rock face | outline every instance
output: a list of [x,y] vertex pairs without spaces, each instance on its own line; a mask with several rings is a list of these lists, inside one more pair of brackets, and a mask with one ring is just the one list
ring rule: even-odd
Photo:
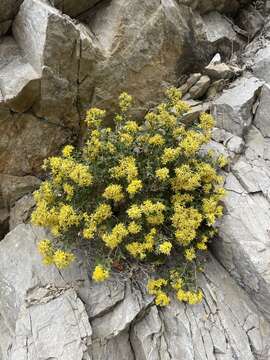
[[[145,294],[136,281],[128,280],[124,282],[117,275],[107,283],[94,285],[89,283],[84,261],[70,269],[60,272],[42,265],[36,250],[36,243],[46,235],[44,231],[27,225],[18,225],[0,244],[1,257],[0,272],[0,315],[4,320],[5,327],[1,328],[0,332],[15,334],[11,345],[7,344],[4,336],[0,338],[0,347],[4,355],[7,348],[8,359],[21,360],[28,356],[28,360],[35,360],[40,357],[49,358],[78,360],[83,359],[177,359],[234,359],[268,359],[270,355],[269,343],[270,327],[242,289],[235,284],[230,277],[213,258],[209,259],[207,272],[201,276],[200,282],[205,292],[205,301],[200,305],[193,308],[180,304],[174,300],[168,309],[158,309],[153,303],[153,299]],[[76,288],[79,295],[71,288]]]
[[[0,3],[0,241],[0,276],[0,360],[211,360],[270,360],[270,165],[270,20],[265,16],[269,7],[268,0],[263,8],[246,0],[155,0],[149,1],[127,0],[20,0],[4,1]],[[178,85],[193,109],[183,116],[186,123],[192,121],[203,111],[211,111],[217,120],[211,142],[204,150],[215,148],[232,160],[224,173],[228,194],[225,200],[225,213],[219,224],[219,238],[213,242],[205,273],[200,274],[199,282],[205,296],[203,303],[194,307],[179,303],[174,299],[167,309],[156,307],[152,298],[145,293],[144,279],[138,274],[125,279],[118,272],[104,284],[93,284],[89,278],[90,260],[78,251],[76,264],[64,271],[42,265],[36,246],[39,240],[49,236],[46,231],[26,224],[35,204],[31,192],[40,184],[41,164],[44,158],[57,152],[65,142],[79,141],[84,132],[83,119],[85,110],[91,106],[105,107],[109,112],[114,111],[120,91],[128,91],[135,98],[134,117],[140,116],[162,98],[164,89],[170,85]]]

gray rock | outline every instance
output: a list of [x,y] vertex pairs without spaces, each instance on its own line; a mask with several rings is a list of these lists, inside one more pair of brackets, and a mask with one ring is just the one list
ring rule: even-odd
[[39,289],[33,305],[28,303],[27,306],[22,306],[16,325],[15,336],[14,341],[9,351],[8,359],[13,360],[25,360],[23,359],[36,360],[41,358],[65,360],[67,359],[74,360],[82,360],[91,359],[87,356],[87,347],[91,342],[91,338],[92,330],[83,304],[76,294],[74,290],[70,289],[65,291],[61,294],[55,294],[47,288],[42,291]]
[[0,107],[4,101],[10,109],[16,112],[23,112],[29,109],[33,105],[39,94],[39,76],[31,65],[29,64],[16,43],[12,37],[4,37],[0,42],[0,88],[2,95],[2,101],[0,101]]
[[227,20],[226,18],[216,11],[213,11],[203,16],[203,29],[205,36],[207,46],[218,52],[222,54],[223,57],[230,58],[233,52],[238,51],[243,45],[243,43],[232,27],[232,23]]
[[[54,8],[35,0],[25,0],[22,5],[18,14],[13,24],[13,30],[14,36],[19,45],[25,51],[27,59],[41,76],[40,93],[40,100],[35,102],[34,111],[38,117],[49,119],[55,123],[75,128],[78,127],[79,117],[76,105],[78,90],[78,84],[77,80],[78,76],[80,49],[80,35],[74,23],[66,16],[64,16]],[[32,28],[40,30],[33,33]]]
[[20,6],[23,1],[24,0],[2,0],[0,6],[0,36],[5,34],[8,30],[10,26],[11,22],[11,21],[15,16],[18,11]]
[[270,83],[270,59],[269,61],[270,53],[270,44],[267,43],[265,47],[260,48],[253,58],[253,63],[252,70],[255,76],[259,77],[258,78]]
[[[240,359],[255,360],[259,356],[263,359],[268,359],[269,353],[268,338],[270,334],[270,327],[241,288],[237,286],[228,274],[214,259],[210,257],[205,274],[200,275],[200,285],[203,289],[205,296],[203,304],[194,307],[181,304],[173,298],[170,306],[166,309],[160,309],[153,305],[152,298],[145,295],[142,284],[131,281],[122,282],[121,278],[117,277],[103,284],[91,284],[88,279],[87,271],[79,260],[71,269],[60,272],[51,267],[46,267],[41,264],[36,248],[37,241],[49,235],[43,230],[22,224],[15,229],[0,243],[0,322],[10,329],[0,341],[3,360],[12,359],[17,360],[24,359],[27,353],[29,359],[34,360],[42,356],[66,360],[68,355],[70,359],[114,359],[177,359],[184,356],[185,359],[208,360],[219,354],[220,359],[231,359],[235,356]],[[6,342],[12,343],[7,357]],[[83,302],[80,301],[72,288],[78,291]],[[4,333],[5,327],[1,326],[0,334]]]
[[221,64],[209,64],[204,70],[207,75],[212,79],[216,80],[221,79],[230,79],[234,76],[234,72],[232,70],[228,65],[224,63],[219,63]]
[[230,190],[228,195],[225,200],[226,212],[219,227],[220,241],[213,243],[216,255],[222,263],[229,271],[248,292],[266,317],[270,320],[269,305],[270,294],[269,271],[269,225],[268,218],[270,214],[269,202],[259,193],[254,193],[252,196],[248,195],[244,188],[238,182],[237,191],[229,189],[232,188],[231,181],[237,182],[236,178],[231,175],[226,181],[225,187]]
[[39,179],[33,176],[27,176],[21,177],[3,174],[0,174],[0,195],[2,199],[4,206],[8,208],[14,205],[16,201],[26,194],[30,193],[37,189],[41,182]]
[[10,210],[9,229],[12,230],[18,225],[24,223],[28,222],[29,219],[32,211],[33,211],[35,205],[35,201],[32,195],[33,194],[29,194],[25,195],[17,201],[16,201],[14,205]]
[[264,85],[262,89],[260,99],[259,106],[258,106],[254,120],[254,124],[259,130],[262,134],[262,135],[266,137],[270,137],[270,120],[269,116],[270,112],[270,88],[268,85]]
[[243,77],[236,80],[229,89],[223,91],[222,95],[218,99],[214,101],[212,109],[218,127],[222,128],[231,133],[238,136],[242,136],[244,132],[248,129],[252,121],[253,115],[252,113],[253,105],[256,101],[258,95],[263,84],[256,77]]
[[70,16],[75,17],[79,16],[89,10],[97,4],[97,3],[101,1],[102,0],[80,0],[80,2],[79,2],[75,0],[49,0],[51,4]]
[[241,28],[243,28],[248,34],[250,40],[254,38],[262,29],[264,25],[264,19],[260,12],[253,6],[251,4],[250,6],[242,10],[239,15],[237,19],[237,22]]
[[203,97],[207,91],[210,85],[211,81],[209,77],[207,76],[201,76],[201,78],[189,89],[189,93],[192,99],[197,99]]
[[12,114],[9,110],[0,111],[0,173],[22,176],[33,173],[37,174],[41,172],[41,166],[45,158],[54,153],[64,145],[71,137],[71,130],[59,125],[52,123],[45,119],[38,119],[31,114],[26,113],[22,114]]
[[0,209],[0,242],[1,240],[9,231],[9,211],[6,209]]
[[12,22],[11,20],[6,20],[8,21],[1,22],[0,25],[0,36],[2,36],[6,34],[11,26]]
[[178,89],[181,91],[182,95],[185,95],[194,84],[201,78],[201,74],[199,73],[194,73],[193,75],[192,73],[185,83]]
[[214,99],[213,98],[215,97],[222,91],[225,86],[225,81],[222,79],[218,80],[217,80],[212,83],[207,91],[206,96],[208,98]]

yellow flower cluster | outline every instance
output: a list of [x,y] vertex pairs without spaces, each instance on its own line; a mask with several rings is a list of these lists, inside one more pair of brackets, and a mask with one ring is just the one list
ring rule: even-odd
[[102,121],[106,114],[106,112],[97,108],[92,108],[87,112],[85,121],[89,129],[93,129],[98,128],[101,126]]
[[92,279],[96,282],[102,282],[106,280],[109,276],[109,271],[101,265],[97,265],[94,270],[92,275]]
[[161,160],[163,164],[167,164],[168,163],[176,160],[180,153],[180,148],[165,148],[162,155]]
[[169,169],[165,167],[161,168],[160,168],[156,170],[155,174],[157,178],[161,181],[164,181],[168,179],[169,177]]
[[124,158],[120,160],[119,165],[111,169],[111,173],[114,178],[117,179],[126,178],[130,182],[138,176],[138,171],[135,158],[131,156],[127,157],[124,157]]
[[49,172],[49,176],[35,193],[36,207],[32,215],[32,221],[35,225],[48,227],[56,238],[55,244],[64,243],[62,248],[54,247],[54,241],[44,240],[37,246],[45,264],[53,264],[61,269],[66,267],[74,260],[74,256],[69,250],[80,244],[99,260],[92,273],[92,280],[99,282],[109,278],[111,268],[122,272],[126,268],[118,265],[128,261],[131,267],[133,261],[150,263],[150,268],[167,275],[156,280],[150,280],[148,284],[148,292],[155,296],[155,305],[164,306],[170,303],[169,291],[174,291],[178,300],[197,305],[202,299],[202,291],[197,289],[195,270],[199,270],[209,241],[214,237],[214,224],[222,214],[221,198],[226,194],[221,184],[223,180],[218,171],[227,164],[227,159],[222,155],[201,151],[203,145],[209,142],[215,121],[210,114],[203,113],[192,123],[185,124],[182,120],[182,115],[190,111],[190,106],[182,100],[180,91],[174,87],[166,91],[168,100],[159,105],[139,122],[130,117],[128,112],[132,103],[132,97],[125,92],[119,96],[119,113],[113,117],[114,124],[111,128],[102,126],[107,112],[96,108],[90,109],[85,117],[88,130],[85,136],[85,142],[80,149],[70,144],[64,147],[60,156],[53,156],[45,161],[43,168]]
[[111,249],[115,249],[123,240],[128,234],[128,231],[124,224],[120,223],[116,225],[115,225],[111,232],[112,233],[106,233],[102,235],[102,239],[106,245],[108,247]]
[[117,184],[112,184],[108,186],[107,186],[103,194],[103,197],[109,200],[113,200],[116,202],[120,201],[124,198],[123,189],[122,191],[122,186]]
[[198,304],[202,302],[203,298],[203,294],[201,290],[197,291],[198,292],[184,291],[183,289],[179,289],[177,293],[177,299],[182,302],[186,302],[192,305]]
[[89,239],[93,239],[97,230],[98,225],[102,224],[105,220],[109,219],[112,215],[112,211],[110,205],[101,203],[91,215],[89,215],[86,213],[82,214],[85,221],[85,227],[83,230],[83,234],[84,238]]
[[161,306],[166,306],[170,303],[170,299],[166,293],[162,290],[163,287],[167,287],[166,286],[168,282],[167,280],[161,278],[156,280],[150,279],[148,282],[147,288],[150,295],[154,295],[155,297],[155,301],[156,305]]
[[137,179],[135,179],[131,181],[127,188],[127,192],[129,193],[131,197],[133,196],[139,191],[143,188],[142,181]]
[[131,96],[125,92],[124,92],[120,95],[119,100],[119,106],[122,112],[125,112],[131,107],[132,101],[133,100]]
[[190,207],[186,207],[180,204],[175,203],[174,208],[174,213],[172,217],[172,223],[175,229],[175,237],[178,242],[184,246],[188,245],[195,239],[197,234],[197,230],[200,226],[203,219],[202,215],[200,213],[197,209]]
[[158,231],[154,228],[152,228],[148,234],[144,237],[144,241],[142,242],[132,242],[126,246],[127,251],[135,258],[139,258],[142,260],[146,257],[146,253],[152,251],[154,247],[155,241],[155,237]]
[[172,248],[172,243],[168,241],[167,241],[163,242],[163,243],[159,245],[159,252],[166,255],[170,255]]
[[47,239],[40,241],[38,245],[38,249],[43,258],[43,262],[46,266],[47,265],[55,264],[56,268],[63,269],[67,267],[74,261],[75,257],[72,253],[66,252],[59,249],[55,250],[51,241]]

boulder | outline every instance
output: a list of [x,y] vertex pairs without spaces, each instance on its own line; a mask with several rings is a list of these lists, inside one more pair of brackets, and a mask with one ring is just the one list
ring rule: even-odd
[[201,78],[189,89],[189,93],[192,99],[198,99],[204,96],[208,89],[211,83],[211,79],[207,76],[201,76]]
[[9,229],[12,230],[18,225],[24,223],[28,222],[29,219],[32,211],[33,211],[35,205],[35,201],[32,194],[28,194],[26,195],[25,195],[15,202],[14,206],[12,206],[10,210]]
[[39,119],[28,113],[18,114],[14,114],[8,110],[0,111],[0,173],[22,176],[26,174],[37,174],[41,172],[41,166],[45,158],[54,153],[70,140],[72,134],[71,130],[62,126],[52,123],[45,119]]
[[264,47],[259,48],[254,57],[252,60],[253,61],[252,70],[255,76],[262,80],[267,81],[265,82],[270,83],[270,43],[267,42]]
[[20,6],[23,1],[24,0],[2,0],[0,6],[0,36],[5,34],[9,29],[11,24],[11,21],[15,16],[18,11]]
[[14,205],[16,201],[25,195],[32,192],[37,189],[41,182],[39,179],[33,176],[27,176],[21,177],[4,174],[0,174],[0,195],[2,199],[3,205],[8,208]]
[[260,12],[256,8],[255,6],[251,5],[250,6],[245,8],[242,10],[237,18],[237,22],[241,28],[248,32],[249,40],[252,40],[262,29],[264,25],[264,19]]
[[211,55],[214,53],[219,52],[224,59],[230,59],[233,52],[240,50],[244,44],[243,40],[238,36],[233,27],[233,23],[226,18],[217,11],[213,11],[201,17],[203,20],[202,27],[205,38],[205,45]]
[[8,210],[3,208],[4,209],[0,209],[0,242],[4,237],[9,231],[9,212]]
[[221,79],[230,79],[234,76],[234,72],[233,71],[228,65],[224,63],[219,63],[221,64],[210,64],[204,69],[205,73],[206,74],[212,79],[216,80]]
[[251,124],[253,117],[253,107],[260,92],[263,83],[256,78],[243,76],[235,81],[228,89],[224,90],[221,96],[214,101],[212,108],[213,115],[215,118],[217,126],[237,136],[242,136]]
[[66,14],[72,17],[76,17],[81,15],[89,10],[93,7],[99,2],[101,2],[101,0],[80,0],[80,2],[79,2],[75,0],[49,0],[52,5],[59,9]]
[[5,103],[12,111],[19,112],[24,112],[30,108],[38,97],[39,93],[39,75],[27,61],[18,45],[12,37],[8,36],[0,39],[0,76],[1,80],[0,87],[0,91],[2,94],[2,98],[0,101],[0,107]]
[[90,359],[86,357],[87,353],[87,347],[91,342],[91,338],[92,330],[83,303],[78,297],[74,290],[70,289],[63,290],[39,289],[35,292],[32,292],[27,301],[27,306],[22,307],[16,325],[14,342],[8,352],[10,360],[23,360],[26,358],[33,360],[41,358],[52,359],[62,359],[79,360]]

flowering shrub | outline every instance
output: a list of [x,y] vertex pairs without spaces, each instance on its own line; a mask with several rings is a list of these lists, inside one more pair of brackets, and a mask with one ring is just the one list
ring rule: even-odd
[[218,159],[210,152],[206,153],[201,150],[202,146],[209,142],[214,121],[211,115],[203,112],[195,123],[186,125],[181,121],[182,115],[189,110],[188,104],[181,100],[181,93],[173,87],[167,91],[168,100],[157,107],[155,111],[148,113],[142,123],[131,120],[127,114],[133,99],[124,92],[119,99],[120,112],[114,117],[114,127],[102,127],[102,121],[105,116],[105,111],[94,108],[88,111],[86,119],[88,134],[85,144],[80,150],[68,145],[62,150],[62,156],[52,157],[45,161],[44,167],[50,174],[49,180],[43,182],[39,190],[35,192],[36,208],[32,215],[32,222],[37,225],[48,227],[54,236],[54,241],[44,240],[39,243],[39,250],[46,265],[54,264],[60,269],[68,266],[75,258],[71,250],[75,246],[88,245],[90,249],[98,249],[98,258],[92,274],[93,281],[104,281],[109,277],[112,266],[117,262],[125,265],[132,259],[137,262],[151,264],[162,277],[148,280],[148,292],[155,296],[156,305],[164,306],[170,303],[169,292],[173,290],[179,300],[194,304],[202,301],[202,291],[196,287],[196,272],[201,266],[201,260],[210,240],[215,234],[214,223],[222,214],[221,198],[225,195],[221,184],[223,179],[218,173],[219,168],[226,165],[226,160],[222,155]]

